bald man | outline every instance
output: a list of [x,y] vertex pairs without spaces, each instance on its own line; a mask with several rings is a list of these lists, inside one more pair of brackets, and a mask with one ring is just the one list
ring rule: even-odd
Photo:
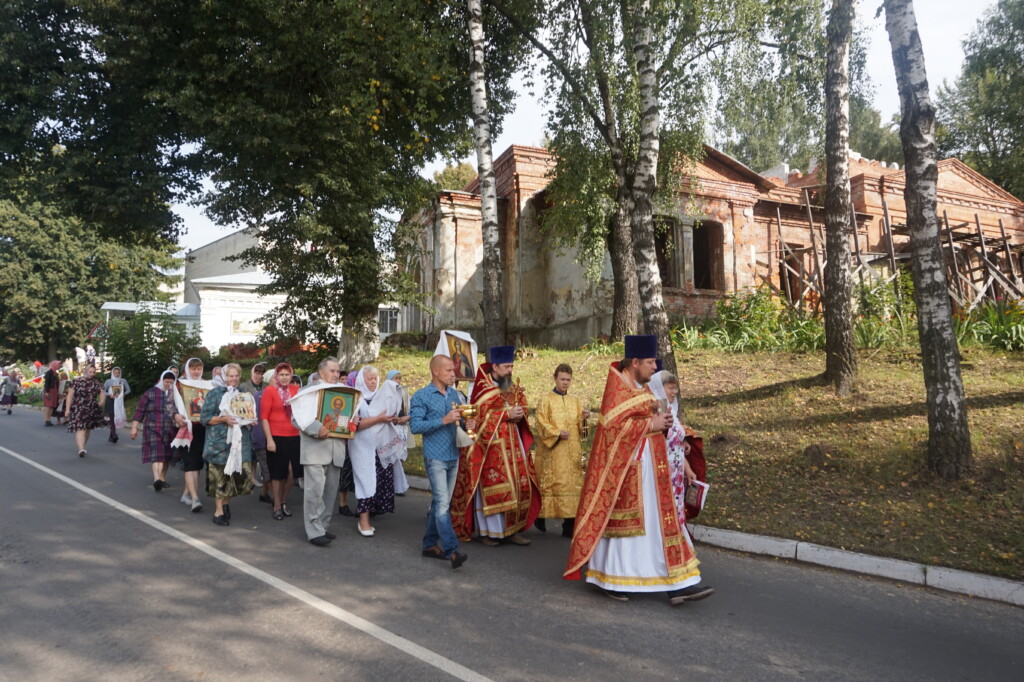
[[[467,558],[467,554],[459,552],[459,543],[452,526],[449,509],[459,465],[459,451],[456,444],[456,429],[461,417],[459,411],[454,406],[463,402],[461,396],[454,387],[455,377],[454,363],[448,356],[436,355],[430,362],[432,382],[412,395],[410,403],[410,428],[413,433],[422,434],[424,462],[432,493],[432,500],[422,547],[422,556],[448,561],[453,569],[459,568]],[[467,425],[472,429],[476,425],[471,422]]]

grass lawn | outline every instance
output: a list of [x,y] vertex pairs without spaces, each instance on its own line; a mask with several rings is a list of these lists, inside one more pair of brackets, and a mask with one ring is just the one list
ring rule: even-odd
[[[928,471],[924,460],[927,424],[921,368],[916,353],[905,351],[863,352],[858,390],[851,398],[839,399],[815,380],[824,367],[823,354],[731,354],[703,350],[678,356],[685,421],[704,435],[712,490],[699,522],[711,526],[808,541],[853,550],[1024,580],[1024,355],[969,348],[964,353],[964,373],[976,463],[971,477],[953,484],[942,481]],[[598,407],[611,356],[575,351],[538,350],[517,362],[515,373],[533,400],[552,388],[551,372],[558,363],[567,362],[577,370],[573,390],[590,408]],[[385,349],[375,365],[382,370],[399,369],[412,391],[428,383],[430,353]],[[422,459],[418,448],[410,452],[407,472],[422,475]]]

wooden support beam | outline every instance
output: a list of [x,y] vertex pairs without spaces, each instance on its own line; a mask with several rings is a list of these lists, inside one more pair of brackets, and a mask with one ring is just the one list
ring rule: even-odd
[[823,267],[818,250],[818,242],[813,217],[812,208],[810,203],[809,190],[805,188],[803,192],[805,200],[808,221],[814,258],[815,271],[813,275],[818,284],[819,292],[823,289]]
[[[952,273],[957,276],[960,270],[957,253],[952,237],[952,232],[948,218],[947,210],[943,209],[943,219],[946,229],[946,234],[951,254],[952,266]],[[961,302],[964,300],[964,293],[961,289],[959,277],[951,276],[950,278],[956,289],[958,294],[955,299]]]
[[1020,281],[1020,277],[1017,270],[1006,233],[1002,218],[998,218],[998,222],[1003,243],[1004,250],[1010,269],[1013,278],[1019,285]]
[[894,276],[894,287],[897,300],[901,300],[901,292],[898,279],[898,272],[895,259],[894,243],[890,217],[888,208],[883,191],[881,196],[883,211],[883,224],[886,246],[890,263],[891,272]]

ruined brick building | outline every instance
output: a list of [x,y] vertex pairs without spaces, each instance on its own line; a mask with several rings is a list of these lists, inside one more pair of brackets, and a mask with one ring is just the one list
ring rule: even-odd
[[[707,147],[705,156],[684,186],[675,210],[660,218],[668,224],[665,237],[659,240],[659,260],[669,318],[702,318],[713,313],[716,301],[733,292],[766,284],[796,306],[815,296],[822,266],[824,217],[821,178],[817,173],[802,174],[781,166],[760,175],[719,150]],[[612,309],[611,267],[608,258],[599,282],[588,281],[572,250],[561,253],[547,245],[538,221],[553,159],[545,149],[513,145],[495,160],[499,207],[505,302],[510,333],[524,342],[574,348],[610,329]],[[939,163],[938,200],[953,283],[961,305],[1022,286],[1019,275],[1024,264],[1024,204],[955,158]],[[482,249],[479,187],[476,181],[463,189],[441,191],[429,210],[418,215],[421,254],[416,272],[427,309],[406,310],[407,329],[431,334],[448,327],[475,332],[482,328]],[[905,175],[897,166],[852,156],[850,170],[856,227],[849,238],[855,266],[891,271],[906,261],[906,217],[903,198]]]

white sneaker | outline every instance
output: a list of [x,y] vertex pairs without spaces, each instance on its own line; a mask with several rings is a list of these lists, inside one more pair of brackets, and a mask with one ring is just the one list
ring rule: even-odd
[[194,513],[199,513],[203,511],[203,506],[199,499],[197,498],[192,500],[191,505],[191,511]]
[[191,505],[193,501],[187,490],[180,499],[182,503],[187,505]]
[[300,489],[304,489],[304,480],[301,476],[300,478],[296,479],[297,484]]

